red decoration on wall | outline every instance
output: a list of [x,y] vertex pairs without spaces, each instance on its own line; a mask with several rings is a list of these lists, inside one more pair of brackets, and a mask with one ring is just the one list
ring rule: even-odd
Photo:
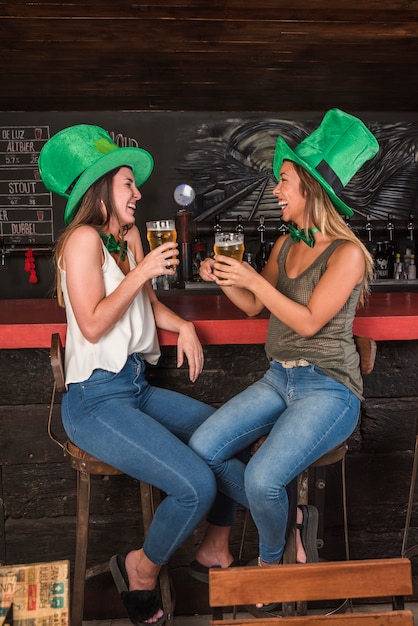
[[25,254],[25,263],[24,267],[25,271],[29,273],[29,283],[33,284],[38,282],[35,266],[35,260],[33,254],[33,250],[29,248]]

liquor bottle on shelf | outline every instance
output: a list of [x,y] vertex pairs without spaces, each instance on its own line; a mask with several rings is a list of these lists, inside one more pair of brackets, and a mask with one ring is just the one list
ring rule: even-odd
[[416,280],[416,274],[415,255],[411,254],[408,270],[408,280]]
[[268,254],[265,237],[265,232],[266,230],[264,222],[264,216],[260,215],[259,221],[260,221],[259,225],[256,230],[259,232],[260,238],[260,245],[258,250],[255,256],[255,263],[257,269],[260,273],[263,268],[267,262],[268,258]]
[[257,270],[257,266],[255,262],[254,255],[252,252],[244,252],[244,261],[245,261],[252,267]]
[[374,257],[375,265],[375,273],[374,278],[378,280],[388,279],[388,255],[387,251],[386,242],[377,242],[376,249]]
[[402,240],[400,244],[400,249],[401,257],[403,261],[404,269],[404,278],[408,278],[408,270],[411,256],[416,254],[415,242],[414,237],[414,214],[409,214],[408,220],[408,224],[406,228],[406,233]]
[[206,241],[196,238],[192,246],[192,266],[193,280],[201,282],[200,273],[199,275],[200,268],[200,264],[207,256]]
[[411,259],[413,255],[411,247],[406,247],[403,258],[404,278],[408,280],[409,274],[409,267]]
[[401,259],[400,253],[396,253],[395,262],[394,277],[397,281],[403,278],[403,265]]

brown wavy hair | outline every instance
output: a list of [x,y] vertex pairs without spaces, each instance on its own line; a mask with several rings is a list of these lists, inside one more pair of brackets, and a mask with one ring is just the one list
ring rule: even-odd
[[363,305],[370,290],[369,285],[370,281],[373,277],[373,258],[367,249],[338,212],[327,193],[317,180],[310,175],[303,167],[296,163],[293,163],[296,172],[300,179],[300,184],[301,192],[306,195],[306,201],[303,228],[307,231],[310,224],[313,224],[324,235],[334,240],[339,239],[350,241],[359,247],[364,255],[365,263],[365,272],[360,293],[359,303]]
[[[115,206],[114,202],[112,182],[114,177],[121,167],[118,167],[104,175],[92,184],[83,196],[79,208],[72,221],[59,237],[56,242],[54,253],[54,263],[56,275],[56,294],[59,305],[65,307],[62,291],[59,262],[68,239],[73,232],[81,225],[89,225],[95,228],[98,232],[102,231],[108,226],[111,216],[116,214]],[[129,228],[120,225],[119,230],[119,237],[123,245],[124,237]],[[102,200],[105,208],[105,216],[102,207]]]

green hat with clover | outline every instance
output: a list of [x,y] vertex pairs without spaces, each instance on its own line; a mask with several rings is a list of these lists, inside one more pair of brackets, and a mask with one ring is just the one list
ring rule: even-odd
[[305,169],[318,181],[328,194],[340,214],[352,216],[354,211],[339,197],[344,188],[365,162],[375,156],[379,149],[379,145],[376,139],[361,120],[338,109],[331,109],[324,116],[318,128],[292,150],[282,137],[278,138],[274,155],[273,170],[277,180],[283,160],[289,160],[299,164]]
[[44,184],[47,189],[67,198],[67,202],[64,214],[64,221],[66,225],[70,224],[78,210],[82,197],[92,184],[102,176],[114,169],[124,166],[130,167],[133,172],[136,186],[140,187],[149,177],[153,169],[154,162],[152,156],[144,149],[132,147],[124,148],[118,147],[111,138],[108,132],[99,126],[80,124],[63,129],[46,142],[40,153],[38,162],[40,174]]

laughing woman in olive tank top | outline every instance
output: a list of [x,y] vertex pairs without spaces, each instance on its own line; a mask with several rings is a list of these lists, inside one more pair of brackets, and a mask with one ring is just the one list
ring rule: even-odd
[[[263,565],[279,564],[284,552],[289,505],[286,487],[308,466],[350,436],[356,426],[362,395],[362,383],[352,329],[356,308],[366,297],[373,264],[370,254],[343,219],[354,212],[340,197],[343,189],[364,163],[378,152],[378,142],[360,120],[334,108],[326,114],[318,128],[293,149],[279,136],[274,154],[273,169],[277,182],[273,192],[290,232],[276,241],[268,261],[260,274],[247,264],[219,255],[202,263],[200,273],[204,280],[218,284],[229,299],[250,317],[266,309],[271,313],[265,347],[270,366],[263,377],[219,409],[194,433],[189,444],[209,465],[216,474],[220,491],[249,509],[259,532],[259,562]],[[233,561],[228,542],[230,528],[218,526],[208,517],[207,532],[191,567],[191,575],[213,566],[229,567]],[[298,534],[297,559],[302,562],[317,559],[316,547],[304,545]],[[246,465],[236,456],[263,435],[268,437]],[[306,524],[310,520],[301,519],[302,511],[298,510],[299,520]]]

